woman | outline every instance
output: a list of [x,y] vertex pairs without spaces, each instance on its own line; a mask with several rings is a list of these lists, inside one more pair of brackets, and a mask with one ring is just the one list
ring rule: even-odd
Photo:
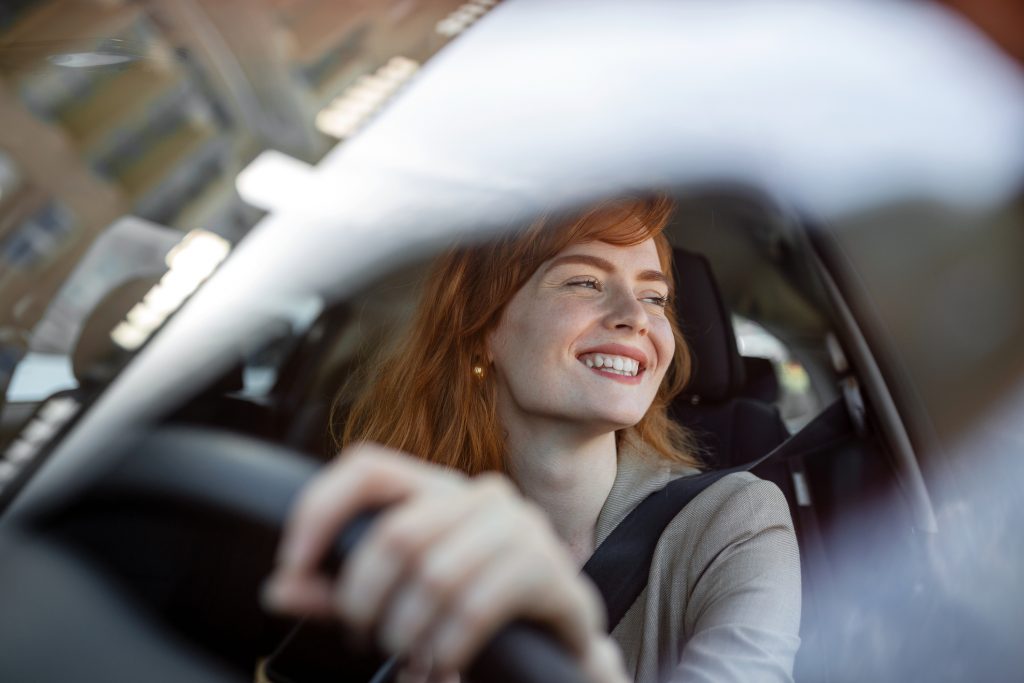
[[[798,640],[800,588],[796,542],[786,504],[777,487],[748,474],[731,474],[704,491],[667,527],[656,550],[647,588],[608,638],[603,629],[600,598],[578,569],[620,520],[644,497],[677,476],[695,473],[698,463],[686,434],[666,416],[667,405],[688,378],[690,360],[671,308],[671,249],[662,231],[673,207],[666,197],[608,201],[565,221],[539,221],[527,232],[494,243],[451,251],[438,262],[427,284],[417,318],[401,345],[378,364],[374,382],[347,417],[342,455],[303,495],[286,529],[279,566],[268,587],[268,601],[281,612],[335,614],[359,631],[376,634],[388,651],[409,654],[411,666],[429,669],[431,681],[459,671],[497,627],[516,616],[546,623],[562,639],[594,682],[634,680],[789,680]],[[357,510],[392,502],[336,580],[317,573],[318,562],[332,536]]]

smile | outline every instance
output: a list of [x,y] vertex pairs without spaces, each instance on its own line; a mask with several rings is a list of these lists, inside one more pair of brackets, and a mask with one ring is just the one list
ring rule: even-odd
[[623,356],[599,353],[590,353],[579,356],[579,361],[591,368],[599,370],[603,372],[628,377],[636,377],[641,371],[640,362],[634,359]]

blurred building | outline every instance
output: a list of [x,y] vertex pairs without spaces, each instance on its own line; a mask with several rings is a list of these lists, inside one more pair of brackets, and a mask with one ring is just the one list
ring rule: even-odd
[[19,0],[0,6],[0,386],[29,346],[47,343],[31,333],[53,304],[68,277],[97,238],[126,215],[178,232],[202,228],[236,241],[262,216],[260,210],[243,202],[235,188],[235,176],[261,152],[272,148],[312,164],[373,114],[425,60],[485,13],[495,2],[327,0]]

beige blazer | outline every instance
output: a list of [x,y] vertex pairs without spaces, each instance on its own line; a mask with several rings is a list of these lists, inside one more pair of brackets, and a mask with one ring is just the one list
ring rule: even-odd
[[[622,649],[628,673],[638,682],[747,681],[791,681],[794,658],[798,648],[801,605],[800,569],[797,542],[787,504],[778,487],[747,472],[728,475],[706,489],[670,522],[655,549],[647,586],[611,634]],[[672,465],[624,445],[620,450],[616,480],[595,524],[596,544],[600,544],[639,502],[674,478],[697,473],[693,469]]]

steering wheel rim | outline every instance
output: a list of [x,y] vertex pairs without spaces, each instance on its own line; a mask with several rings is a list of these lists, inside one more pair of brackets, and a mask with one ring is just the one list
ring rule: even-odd
[[[174,504],[219,510],[274,531],[277,536],[298,494],[320,467],[318,463],[288,448],[229,432],[192,427],[173,426],[155,429],[132,441],[102,482],[87,493],[86,498],[91,501],[133,500],[170,501]],[[513,622],[502,629],[481,651],[466,672],[471,679],[504,683],[585,682],[584,678],[576,663],[553,637],[534,626],[521,622]],[[336,567],[368,528],[376,511],[368,511],[338,535],[325,567]]]

